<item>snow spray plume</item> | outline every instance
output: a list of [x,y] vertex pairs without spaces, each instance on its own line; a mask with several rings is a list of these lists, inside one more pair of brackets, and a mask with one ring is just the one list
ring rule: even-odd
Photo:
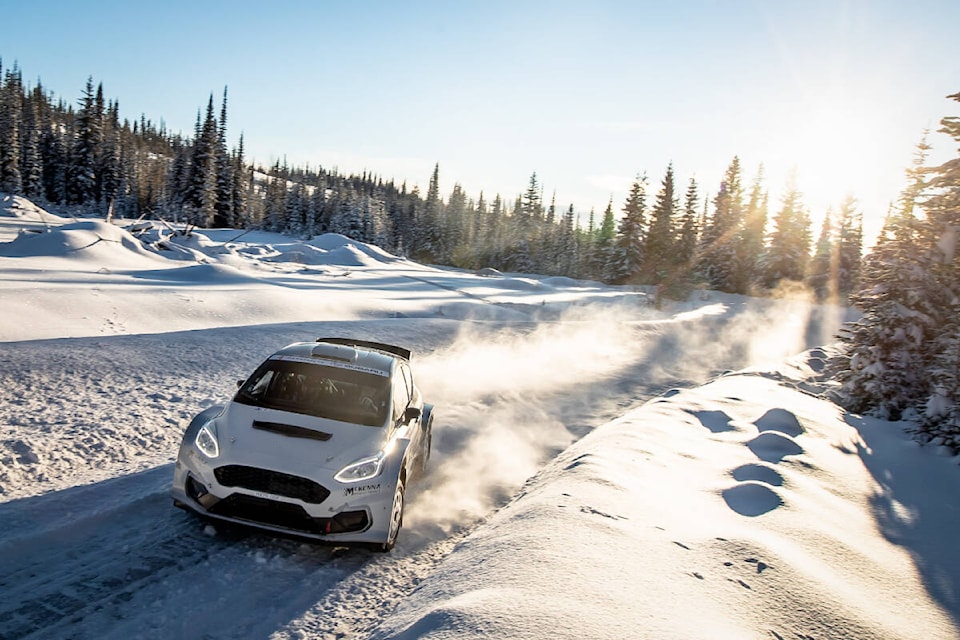
[[434,456],[423,490],[412,496],[407,527],[438,526],[445,530],[477,520],[515,492],[550,457],[566,447],[576,438],[570,427],[595,416],[592,410],[584,411],[582,405],[616,404],[616,391],[609,387],[610,378],[639,358],[645,345],[635,339],[636,333],[624,312],[606,308],[580,311],[548,324],[468,324],[454,343],[418,362],[418,379],[427,398],[438,406],[434,428]]

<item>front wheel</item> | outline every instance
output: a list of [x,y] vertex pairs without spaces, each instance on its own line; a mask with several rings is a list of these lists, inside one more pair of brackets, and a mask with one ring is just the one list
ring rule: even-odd
[[400,529],[402,525],[405,495],[405,488],[403,479],[398,479],[391,509],[387,538],[384,543],[374,546],[375,551],[388,552],[394,548]]

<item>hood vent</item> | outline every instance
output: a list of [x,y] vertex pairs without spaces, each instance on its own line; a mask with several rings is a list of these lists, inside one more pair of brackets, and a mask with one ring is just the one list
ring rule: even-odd
[[294,437],[326,441],[332,437],[332,434],[303,427],[281,423],[260,421],[255,420],[252,424],[254,429],[268,431],[290,437]]

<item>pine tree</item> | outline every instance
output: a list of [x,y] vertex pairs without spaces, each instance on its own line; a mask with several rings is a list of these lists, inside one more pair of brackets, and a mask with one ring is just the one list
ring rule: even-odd
[[612,282],[617,274],[617,258],[614,241],[615,237],[615,223],[612,200],[610,200],[605,210],[596,238],[593,248],[593,266],[592,271],[594,276],[606,282]]
[[775,228],[770,237],[769,246],[763,266],[766,286],[771,289],[777,287],[783,280],[802,281],[805,275],[810,249],[811,236],[809,215],[802,203],[802,196],[797,185],[795,172],[788,180],[781,207],[773,219]]
[[103,121],[103,132],[101,148],[98,154],[97,171],[100,197],[111,210],[120,193],[122,178],[121,156],[122,150],[121,132],[119,122],[119,107],[117,103],[111,104]]
[[719,190],[714,200],[714,212],[712,217],[706,221],[701,238],[700,258],[697,265],[698,271],[709,287],[722,291],[731,292],[735,290],[735,272],[737,253],[736,244],[743,217],[743,198],[739,157],[734,157],[726,171]]
[[54,204],[60,204],[65,202],[67,197],[66,190],[68,161],[66,147],[63,135],[58,127],[54,124],[53,114],[45,112],[41,117],[41,129],[39,143],[39,147],[41,159],[41,174],[43,194],[47,201]]
[[766,227],[768,215],[768,196],[763,187],[763,168],[761,165],[751,186],[743,222],[739,232],[736,244],[736,267],[733,284],[735,292],[748,295],[761,280],[760,265],[764,250]]
[[22,84],[20,71],[15,65],[13,69],[5,72],[0,90],[0,191],[18,195],[22,190],[22,179],[20,167],[21,155]]
[[98,105],[93,87],[92,77],[89,76],[80,102],[81,107],[76,119],[67,177],[67,203],[80,205],[94,202],[96,198],[97,177],[96,172],[96,154],[102,141],[102,132],[101,128],[102,114],[97,111]]
[[439,261],[445,253],[443,242],[442,213],[442,203],[439,193],[439,165],[436,163],[429,182],[427,196],[424,203],[420,218],[416,222],[416,235],[417,241],[413,254],[415,259],[421,262],[432,263]]
[[828,209],[823,220],[813,256],[808,267],[807,283],[811,288],[818,301],[836,302],[838,297],[837,286],[838,245],[835,238],[832,210]]
[[[954,423],[956,396],[952,396],[949,367],[956,331],[954,324],[958,313],[956,279],[950,276],[955,259],[944,251],[950,243],[940,244],[960,209],[950,195],[960,189],[960,161],[948,162],[933,170],[924,168],[928,147],[924,139],[919,145],[913,164],[907,175],[907,184],[896,207],[889,215],[881,238],[862,270],[860,288],[850,299],[863,312],[859,321],[846,325],[841,331],[840,351],[830,364],[835,379],[841,383],[839,399],[848,409],[894,421],[926,409],[925,429],[930,437]],[[944,119],[944,129],[960,142],[960,126],[951,133],[948,119]],[[914,215],[920,203],[926,208],[927,217],[922,221]],[[925,184],[925,174],[934,176]]]
[[212,94],[210,94],[205,117],[202,121],[198,112],[185,196],[185,202],[189,210],[190,222],[203,227],[208,226],[215,221],[217,198],[217,150],[219,143],[219,129],[216,121]]
[[862,213],[857,209],[855,197],[847,196],[841,205],[838,218],[837,259],[837,292],[842,302],[847,300],[850,294],[858,288],[863,250],[863,244]]
[[689,279],[691,271],[694,269],[700,230],[699,224],[698,207],[699,195],[696,180],[691,177],[684,199],[684,206],[676,248],[674,254],[676,259],[675,263],[678,273],[682,275],[685,280]]
[[[920,243],[931,247],[931,258],[927,273],[932,277],[925,297],[938,303],[933,316],[936,330],[925,355],[932,361],[924,369],[929,378],[928,396],[924,405],[922,432],[925,439],[949,445],[956,451],[960,449],[960,347],[960,260],[957,241],[960,234],[960,147],[958,155],[933,169],[928,185],[928,196],[924,203],[927,218],[919,228]],[[941,120],[940,132],[948,135],[960,146],[960,116],[947,116]],[[960,91],[947,98],[960,103]]]
[[670,162],[661,184],[661,188],[657,194],[645,243],[643,268],[644,280],[651,284],[659,284],[670,278],[675,262],[673,252],[675,248],[675,235],[674,220],[677,201],[675,193],[673,166]]
[[579,276],[579,257],[578,244],[576,234],[576,227],[574,205],[570,204],[567,211],[564,215],[561,226],[560,239],[560,274],[570,277],[575,277]]
[[40,142],[39,109],[33,98],[24,103],[21,137],[22,142],[20,163],[23,194],[28,198],[36,200],[41,198],[43,194],[42,171],[42,159],[40,153]]
[[443,246],[448,250],[442,257],[443,262],[454,266],[465,267],[470,261],[466,254],[465,239],[465,231],[467,216],[467,197],[460,184],[455,184],[447,201],[443,223]]
[[[231,226],[245,226],[252,223],[247,211],[247,203],[246,170],[244,156],[244,137],[241,133],[236,152],[232,158],[232,169],[230,173],[230,199],[231,203],[230,210],[232,218]],[[323,197],[324,190],[318,187],[319,197]],[[322,211],[322,207],[316,207],[317,212]],[[320,233],[316,229],[313,233]]]
[[[614,275],[617,282],[628,282],[639,276],[643,264],[647,230],[646,209],[646,175],[638,174],[633,182],[628,196],[623,208],[623,215],[620,220],[616,238],[617,255],[619,260]],[[572,240],[572,217],[569,230],[565,230],[568,238]],[[570,212],[572,216],[572,205]]]
[[216,195],[214,209],[213,227],[235,227],[238,213],[233,197],[235,192],[233,175],[234,165],[227,148],[226,132],[227,112],[227,87],[224,88],[220,116],[214,148],[216,180]]

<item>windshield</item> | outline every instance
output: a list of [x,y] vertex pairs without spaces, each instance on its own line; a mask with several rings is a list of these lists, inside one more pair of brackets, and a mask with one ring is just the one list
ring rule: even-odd
[[276,409],[345,422],[370,426],[385,425],[389,403],[390,379],[382,374],[288,359],[269,359],[241,387],[234,398],[236,402],[248,405]]

